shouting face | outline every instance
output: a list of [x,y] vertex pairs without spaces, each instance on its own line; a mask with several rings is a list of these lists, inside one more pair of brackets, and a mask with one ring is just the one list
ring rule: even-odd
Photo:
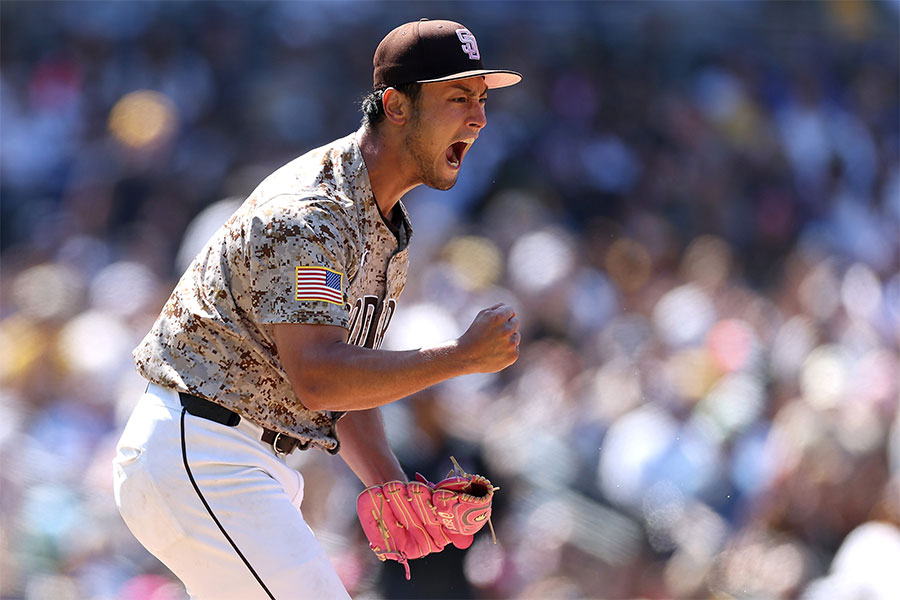
[[448,190],[455,184],[464,157],[481,130],[486,125],[485,104],[488,88],[480,77],[461,80],[424,84],[410,119],[404,141],[404,146],[416,170],[415,176],[418,181],[430,187],[441,190]]

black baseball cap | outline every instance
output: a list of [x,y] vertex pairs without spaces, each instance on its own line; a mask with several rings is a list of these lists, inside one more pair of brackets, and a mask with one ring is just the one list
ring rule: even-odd
[[522,74],[509,70],[484,69],[477,42],[473,34],[463,25],[454,21],[422,19],[396,27],[381,41],[376,50],[373,61],[374,70],[373,81],[375,90],[407,83],[428,83],[453,80],[479,76],[483,77],[488,88],[498,88],[514,85],[522,79]]

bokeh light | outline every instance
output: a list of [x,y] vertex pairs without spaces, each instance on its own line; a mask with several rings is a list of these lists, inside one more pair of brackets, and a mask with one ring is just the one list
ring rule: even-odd
[[159,146],[168,141],[175,132],[177,125],[177,111],[173,102],[164,94],[150,90],[139,90],[127,94],[120,98],[112,108],[109,115],[108,124],[109,131],[115,139],[129,148],[142,149]]
[[71,316],[80,304],[84,290],[84,283],[72,269],[58,264],[42,264],[25,270],[16,276],[11,285],[12,297],[22,315],[38,320],[62,319]]
[[757,351],[758,342],[752,328],[749,323],[736,319],[729,319],[718,322],[710,331],[707,338],[707,344],[712,358],[716,365],[723,370],[728,371],[740,370],[746,366]]
[[456,277],[464,289],[471,290],[483,289],[496,283],[501,275],[503,267],[503,260],[499,250],[494,243],[484,237],[468,236],[462,236],[451,240],[444,250],[447,261],[450,265]]
[[815,407],[821,409],[827,409],[835,407],[842,400],[848,380],[846,357],[843,351],[838,347],[831,345],[823,345],[813,350],[805,362],[800,375],[800,382],[804,398]]
[[553,230],[543,230],[529,233],[523,236],[514,243],[508,256],[510,276],[515,287],[529,293],[539,293],[561,283],[564,277],[568,275],[572,267],[574,259],[573,250],[566,234]]
[[126,360],[134,344],[138,341],[122,323],[111,314],[98,311],[89,311],[74,318],[60,331],[59,349],[61,358],[70,369],[81,376],[86,372],[97,375],[114,372],[117,365]]
[[715,309],[708,295],[697,286],[689,284],[668,291],[659,301],[655,307],[653,313],[654,324],[661,338],[670,346],[677,347],[696,343],[705,335],[714,322],[715,316]]
[[869,318],[880,308],[882,297],[881,285],[875,273],[866,265],[859,263],[855,263],[848,268],[842,281],[840,294],[843,306],[848,313],[863,319]]
[[708,351],[704,348],[687,348],[671,355],[665,363],[663,374],[667,379],[668,383],[677,394],[686,399],[695,401],[705,396],[719,377],[720,372]]
[[132,316],[146,310],[148,303],[157,299],[157,288],[160,279],[143,263],[122,261],[105,266],[92,280],[89,290],[90,303],[101,311],[125,317]]

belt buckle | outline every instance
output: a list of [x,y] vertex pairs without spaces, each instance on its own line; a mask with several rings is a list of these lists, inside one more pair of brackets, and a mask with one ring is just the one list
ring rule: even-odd
[[282,437],[287,438],[289,437],[280,432],[277,432],[272,442],[272,446],[274,451],[279,455],[286,456],[290,454],[293,450],[293,448],[288,452],[281,450],[279,446],[279,441]]

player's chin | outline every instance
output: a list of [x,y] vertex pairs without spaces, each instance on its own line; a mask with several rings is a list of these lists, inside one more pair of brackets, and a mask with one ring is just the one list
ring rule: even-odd
[[458,169],[452,171],[452,174],[448,175],[440,175],[434,172],[431,177],[422,182],[429,187],[439,190],[444,191],[451,189],[456,184],[458,176]]
[[446,191],[451,189],[457,183],[455,178],[451,181],[444,181],[436,182],[433,184],[428,184],[428,186],[441,191]]

